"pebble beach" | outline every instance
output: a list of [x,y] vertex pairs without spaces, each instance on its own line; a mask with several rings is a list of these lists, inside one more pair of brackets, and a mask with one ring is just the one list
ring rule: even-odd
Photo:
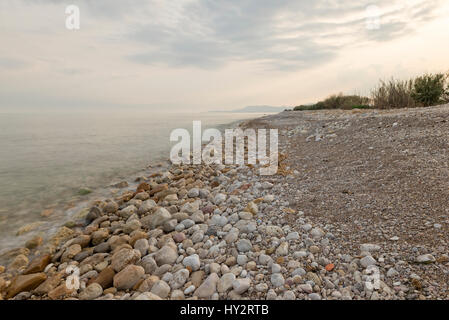
[[[289,112],[242,123],[242,126],[280,127],[279,170],[275,176],[260,176],[258,165],[176,165],[162,166],[149,176],[140,177],[132,189],[126,181],[115,186],[120,191],[111,198],[95,199],[73,224],[62,226],[44,241],[37,239],[3,254],[5,265],[0,267],[0,299],[29,300],[241,300],[370,300],[447,299],[448,289],[446,281],[425,278],[427,274],[447,274],[449,258],[446,243],[415,249],[410,255],[389,246],[400,241],[393,236],[383,240],[367,237],[349,241],[344,237],[351,237],[351,231],[342,232],[342,222],[311,214],[315,211],[298,201],[298,196],[304,199],[309,195],[299,193],[305,180],[294,149],[295,140],[305,144],[342,143],[346,128],[343,123],[361,120],[368,115],[348,111],[337,115],[317,112],[308,118],[298,115],[305,124],[300,128],[297,121],[289,121]],[[391,123],[390,128],[402,125],[389,115],[376,114],[376,122]],[[437,116],[447,118],[449,111],[445,106]],[[439,229],[447,230],[447,222],[442,221]],[[320,205],[327,206],[324,197]],[[367,226],[365,232],[374,232]],[[68,285],[71,280],[76,286]]]

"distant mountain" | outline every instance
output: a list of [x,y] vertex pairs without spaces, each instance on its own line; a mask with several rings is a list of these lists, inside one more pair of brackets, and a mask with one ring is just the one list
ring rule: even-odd
[[213,112],[222,112],[241,113],[258,113],[271,112],[275,113],[276,112],[283,112],[286,107],[263,106],[262,106],[249,106],[239,109],[232,110],[226,111],[210,111]]

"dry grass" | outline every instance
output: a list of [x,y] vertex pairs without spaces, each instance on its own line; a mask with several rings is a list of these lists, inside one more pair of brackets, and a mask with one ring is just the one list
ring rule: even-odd
[[410,108],[418,106],[414,100],[411,95],[413,88],[413,80],[403,81],[399,80],[392,79],[388,81],[381,81],[379,86],[373,90],[371,94],[373,107],[379,109],[406,108]]

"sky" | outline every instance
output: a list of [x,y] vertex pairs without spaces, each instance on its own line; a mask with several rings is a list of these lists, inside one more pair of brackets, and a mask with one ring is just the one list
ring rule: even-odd
[[[449,1],[443,0],[339,0],[226,0],[115,0],[1,0],[0,5],[0,109],[15,110],[82,110],[98,108],[118,108],[122,110],[147,109],[166,112],[228,110],[253,105],[292,106],[314,102],[334,93],[368,94],[380,79],[398,78],[405,79],[426,72],[449,72]],[[80,13],[80,28],[72,31],[66,27],[66,20],[73,17],[65,11],[68,5],[77,5]]]

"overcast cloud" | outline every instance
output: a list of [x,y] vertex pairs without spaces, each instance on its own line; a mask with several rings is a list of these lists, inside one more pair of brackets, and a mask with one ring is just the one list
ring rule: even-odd
[[[166,107],[176,109],[181,104],[192,109],[234,108],[252,104],[296,105],[341,90],[364,90],[375,83],[379,77],[408,76],[414,72],[434,71],[438,61],[443,72],[449,65],[441,57],[447,53],[447,2],[443,0],[380,0],[376,1],[328,0],[315,1],[285,0],[229,0],[225,1],[209,0],[119,0],[73,0],[68,2],[57,0],[3,0],[0,4],[0,36],[2,40],[0,51],[0,107],[23,106],[32,102],[38,106],[61,106],[67,100],[66,106],[106,105]],[[70,4],[79,5],[81,12],[81,31],[69,31],[64,28],[65,7]],[[380,29],[371,30],[366,28],[368,7],[375,5],[379,9]],[[425,53],[419,43],[421,38],[423,47],[439,38],[433,50]],[[403,52],[410,52],[406,59]]]

